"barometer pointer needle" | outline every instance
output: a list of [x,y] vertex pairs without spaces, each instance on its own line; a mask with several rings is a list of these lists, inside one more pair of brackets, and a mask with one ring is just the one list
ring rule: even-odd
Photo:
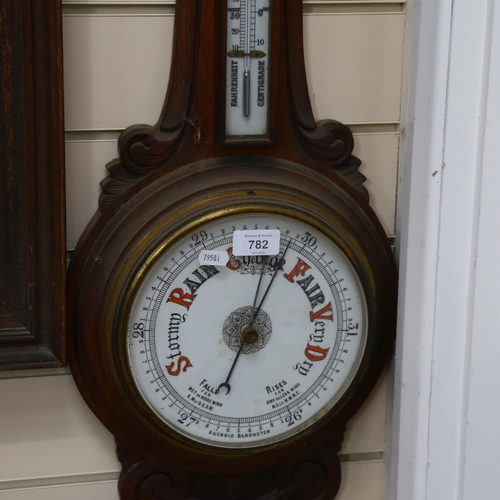
[[[231,388],[230,387],[229,383],[228,383],[234,368],[243,348],[245,341],[244,336],[241,340],[241,343],[236,356],[231,367],[228,375],[225,382],[221,383],[218,388],[219,392],[223,387],[227,389],[226,395],[229,394]],[[264,270],[268,260],[268,256],[265,256],[263,260],[262,266],[258,283],[252,307],[252,318],[249,326],[251,326],[255,318],[255,314],[254,313],[256,304],[264,273]]]
[[231,388],[228,382],[230,378],[235,366],[238,359],[245,343],[244,339],[243,338],[242,341],[236,355],[225,382],[221,383],[218,388],[218,390],[219,394],[222,388],[228,389],[227,390],[226,395],[230,393]]
[[269,291],[272,284],[278,272],[278,271],[283,269],[284,258],[287,251],[291,243],[291,239],[287,245],[283,254],[276,264],[276,267],[274,273],[257,309],[255,310],[254,311],[251,323],[252,324],[255,320]]
[[268,259],[268,256],[264,256],[261,270],[257,288],[256,291],[252,307],[252,319],[250,323],[250,326],[255,318],[255,317],[254,313],[257,302],[258,296],[264,274],[265,267],[267,263]]
[[[279,270],[283,269],[284,258],[287,251],[292,241],[290,240],[282,256],[276,264],[275,270],[270,282],[265,292],[263,297],[260,302],[258,307],[255,311],[255,306],[263,275],[266,263],[267,263],[267,256],[265,260],[264,260],[255,297],[254,296],[253,313],[252,318],[250,322],[250,327],[251,327],[257,316],[267,295],[274,280]],[[226,395],[230,393],[231,388],[229,384],[229,380],[245,343],[245,339],[242,337],[242,341],[237,353],[229,372],[225,382],[221,383],[218,388],[219,393],[222,387],[227,389]]]

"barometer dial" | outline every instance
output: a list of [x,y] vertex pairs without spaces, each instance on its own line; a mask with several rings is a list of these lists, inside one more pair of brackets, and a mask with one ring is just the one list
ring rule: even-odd
[[[270,213],[233,215],[203,224],[188,232],[164,249],[157,249],[140,271],[128,315],[126,339],[130,369],[139,392],[160,419],[175,431],[196,441],[220,447],[235,448],[256,447],[278,442],[304,431],[328,413],[347,391],[358,369],[366,344],[367,314],[364,294],[357,275],[350,261],[334,242],[322,232],[304,221]],[[248,231],[254,248],[262,248],[261,255],[237,256],[233,254],[233,233],[237,230]],[[269,230],[279,230],[279,254],[264,255]]]

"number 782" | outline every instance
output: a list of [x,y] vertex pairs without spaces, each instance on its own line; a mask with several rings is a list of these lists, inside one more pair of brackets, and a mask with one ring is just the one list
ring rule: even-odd
[[254,249],[254,248],[258,250],[261,249],[268,249],[268,240],[248,240],[250,244],[250,249]]

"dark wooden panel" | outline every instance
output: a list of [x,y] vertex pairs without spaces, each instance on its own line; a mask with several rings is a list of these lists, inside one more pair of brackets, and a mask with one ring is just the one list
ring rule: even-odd
[[64,201],[64,140],[63,123],[61,11],[60,0],[3,0],[0,9],[0,83],[1,93],[0,126],[0,369],[28,368],[64,365],[64,294],[65,260]]

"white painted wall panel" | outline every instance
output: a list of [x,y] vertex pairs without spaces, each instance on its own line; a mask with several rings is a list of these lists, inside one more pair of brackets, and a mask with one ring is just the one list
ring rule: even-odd
[[150,16],[117,17],[103,16],[66,16],[63,20],[64,53],[65,101],[66,129],[79,129],[106,128],[123,129],[134,123],[155,124],[162,108],[168,82],[172,48],[173,16],[154,17]]
[[387,388],[390,382],[387,372],[383,373],[374,390],[362,407],[349,423],[345,436],[345,440],[342,449],[342,454],[355,454],[384,452],[386,445]]
[[335,500],[384,500],[385,496],[385,463],[381,461],[379,462],[362,462],[346,463],[342,464],[342,483],[338,494]]
[[399,122],[403,49],[404,24],[405,20],[404,14],[386,14],[328,15],[304,15],[304,35],[306,66],[308,75],[309,89],[315,115],[317,120],[331,118],[347,123],[384,122]]
[[99,183],[108,175],[105,164],[114,159],[118,156],[117,143],[113,141],[97,141],[95,142],[66,142],[66,185],[67,249],[74,249],[82,233],[98,208],[98,201],[101,191]]
[[353,152],[362,162],[360,170],[367,178],[365,185],[370,195],[370,204],[379,218],[385,231],[389,235],[394,235],[395,229],[396,194],[399,142],[399,134],[355,134],[355,147]]
[[55,486],[39,488],[33,488],[5,491],[0,491],[0,500],[119,500],[116,481],[60,486]]
[[115,471],[121,470],[114,452],[114,439],[88,408],[78,392],[70,375],[46,377],[10,379],[0,380],[0,491],[3,482],[24,479]]

